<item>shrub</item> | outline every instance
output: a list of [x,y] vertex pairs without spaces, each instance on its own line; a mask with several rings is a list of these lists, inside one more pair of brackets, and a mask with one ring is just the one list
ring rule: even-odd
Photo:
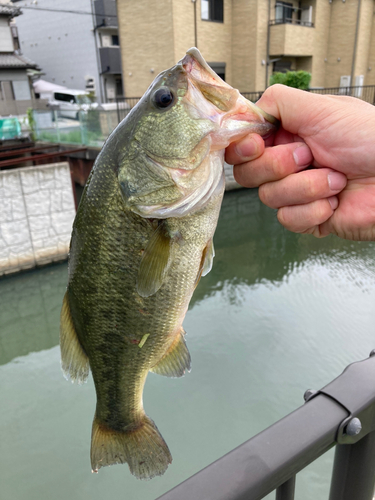
[[311,74],[305,71],[299,70],[301,71],[289,71],[285,73],[276,72],[271,75],[270,81],[270,85],[275,85],[273,84],[280,83],[292,87],[304,90],[308,89],[311,79]]

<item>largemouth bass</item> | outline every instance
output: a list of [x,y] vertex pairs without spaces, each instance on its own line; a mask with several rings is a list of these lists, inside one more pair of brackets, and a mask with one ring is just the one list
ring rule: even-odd
[[197,50],[193,47],[177,65],[158,75],[143,97],[109,137],[97,159],[84,191],[73,227],[69,264],[69,282],[62,306],[60,340],[63,373],[71,381],[81,383],[85,381],[91,368],[97,396],[96,410],[92,428],[91,461],[93,471],[117,463],[127,463],[132,474],[143,479],[163,474],[172,460],[169,449],[154,423],[144,412],[142,398],[143,388],[149,371],[165,376],[178,377],[190,370],[190,355],[185,342],[182,324],[189,302],[201,276],[211,269],[214,252],[212,241],[224,192],[223,160],[225,146],[251,132],[266,134],[275,127],[276,120],[248,101],[216,75]]

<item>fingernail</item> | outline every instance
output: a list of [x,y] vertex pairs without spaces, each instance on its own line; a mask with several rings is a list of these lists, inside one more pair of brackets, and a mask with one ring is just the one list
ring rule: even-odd
[[308,166],[312,161],[313,157],[310,148],[306,145],[301,145],[294,150],[293,155],[295,161],[297,166],[304,167]]
[[235,150],[237,154],[245,159],[249,159],[257,155],[259,149],[257,141],[256,141],[251,137],[247,137],[247,138],[240,142],[235,146]]
[[334,210],[338,207],[338,198],[335,196],[331,197],[327,198],[327,199],[329,202],[333,211]]
[[330,172],[328,175],[328,182],[329,186],[332,191],[338,191],[342,190],[345,186],[347,182],[346,176],[340,173],[336,172]]

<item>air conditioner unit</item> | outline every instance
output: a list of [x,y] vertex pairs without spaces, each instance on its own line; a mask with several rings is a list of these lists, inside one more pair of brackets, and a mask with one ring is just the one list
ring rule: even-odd
[[339,94],[343,94],[344,95],[348,94],[349,89],[351,82],[351,76],[349,75],[344,75],[340,77],[340,89]]
[[95,81],[94,77],[86,76],[85,79],[86,84],[85,85],[85,89],[86,91],[95,93]]
[[356,76],[355,77],[355,83],[354,96],[359,98],[362,97],[363,86],[364,80],[364,75],[358,75]]

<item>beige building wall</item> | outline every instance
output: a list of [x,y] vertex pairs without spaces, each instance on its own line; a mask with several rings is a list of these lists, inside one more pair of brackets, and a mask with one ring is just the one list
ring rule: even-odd
[[[119,29],[122,51],[123,80],[126,97],[141,96],[158,73],[176,63],[195,42],[194,17],[194,3],[190,0],[117,0]],[[281,58],[292,63],[292,70],[304,70],[312,73],[311,87],[339,87],[341,75],[351,75],[357,14],[358,0],[306,0],[291,0],[295,8],[312,5],[314,28],[295,24],[279,24],[270,26],[270,59]],[[196,0],[196,24],[198,48],[209,63],[226,63],[226,81],[241,91],[260,91],[265,88],[266,80],[267,39],[269,8],[268,0],[224,0],[224,23],[201,20],[201,0]],[[361,0],[361,10],[356,57],[355,75],[365,75],[364,84],[375,84],[375,33],[374,0]],[[275,0],[271,0],[270,19],[275,19]],[[271,62],[269,69],[269,77],[273,70]],[[297,10],[292,17],[297,20]]]
[[358,0],[347,0],[344,2],[335,0],[331,4],[331,11],[329,33],[328,49],[327,53],[326,72],[324,86],[329,87],[338,87],[340,83],[340,77],[344,75],[351,75],[354,41]]
[[198,47],[206,61],[210,63],[217,62],[226,63],[226,81],[232,85],[232,52],[231,48],[232,34],[232,0],[224,0],[224,23],[218,22],[205,21],[201,19],[201,1],[197,0],[197,35]]
[[[364,85],[366,83],[368,72],[370,47],[371,45],[371,36],[374,13],[374,0],[361,0],[360,19],[358,31],[357,50],[356,52],[355,69],[354,75],[364,75]],[[351,85],[355,85],[356,81],[353,81]]]
[[315,5],[313,5],[313,18],[315,34],[313,57],[311,63],[311,71],[312,76],[310,84],[311,87],[323,87],[325,84],[325,75],[327,62],[326,61],[328,53],[329,30],[331,14],[331,4],[326,0],[316,0]]
[[171,66],[175,63],[174,41],[173,0],[121,0],[117,2],[120,42],[121,46],[124,92],[127,97],[139,97],[144,93],[157,74]]
[[[243,92],[255,90],[256,84],[255,72],[257,52],[256,50],[257,40],[255,34],[257,31],[257,14],[258,0],[234,0],[232,3],[232,38],[231,42],[233,67],[232,76],[232,85],[236,88]],[[264,88],[264,81],[260,87]]]

